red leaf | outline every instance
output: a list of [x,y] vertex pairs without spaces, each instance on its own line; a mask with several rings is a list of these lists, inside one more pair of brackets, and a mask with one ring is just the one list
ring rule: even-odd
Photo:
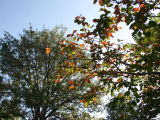
[[73,33],[74,34],[77,30],[74,30]]
[[79,83],[75,83],[77,87],[78,86],[81,85]]
[[120,15],[120,9],[118,5],[115,9],[114,14],[118,15],[119,13]]
[[63,41],[59,41],[60,44],[63,44]]
[[68,34],[67,37],[70,37],[71,35],[72,34]]
[[64,55],[64,52],[61,52],[62,55]]
[[68,83],[72,84],[74,82],[72,81],[68,81]]
[[102,42],[103,45],[105,46],[106,45],[110,43],[108,42]]
[[121,15],[119,15],[117,19],[117,22],[120,22],[121,20]]
[[93,19],[93,22],[98,22],[98,19]]
[[142,0],[137,0],[137,3],[140,3],[141,1]]
[[74,19],[80,19],[80,16],[78,16]]
[[56,85],[58,82],[58,80],[55,80]]
[[90,80],[88,79],[85,80],[87,81],[85,82],[90,83]]
[[126,4],[126,2],[127,1],[123,0],[123,4]]
[[87,18],[83,17],[82,16],[82,20],[85,20]]
[[99,5],[102,6],[102,0],[99,0]]
[[111,60],[114,64],[115,60],[115,59],[111,59]]

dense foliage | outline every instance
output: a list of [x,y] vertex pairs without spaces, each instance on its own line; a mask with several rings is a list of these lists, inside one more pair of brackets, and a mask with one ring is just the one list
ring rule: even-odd
[[[158,114],[160,110],[160,61],[160,25],[159,14],[154,14],[154,11],[159,10],[160,0],[93,0],[94,4],[99,3],[101,14],[99,18],[93,19],[94,25],[89,24],[84,16],[77,16],[75,19],[75,23],[82,25],[82,29],[72,31],[74,32],[66,36],[71,40],[64,39],[62,34],[53,34],[45,30],[41,32],[27,31],[21,37],[20,41],[13,38],[7,34],[3,38],[1,50],[2,72],[3,76],[8,79],[10,87],[7,91],[13,95],[11,100],[16,101],[18,114],[19,112],[22,117],[31,112],[33,119],[45,119],[54,115],[58,111],[61,106],[65,109],[64,104],[71,103],[75,103],[77,99],[87,107],[89,103],[96,103],[98,99],[97,94],[102,92],[112,96],[111,99],[106,108],[109,115],[106,119],[117,120],[125,120],[129,119],[133,120],[146,119],[150,119]],[[121,39],[116,40],[116,43],[112,42],[115,33],[122,29],[119,25],[120,21],[126,23],[133,31],[132,35],[136,43],[134,44],[123,44]],[[27,114],[22,110],[26,111],[31,110]]]
[[[85,84],[86,82],[82,80],[82,77],[85,77],[86,75],[80,72],[79,68],[75,69],[71,66],[86,64],[80,61],[76,63],[73,59],[71,59],[70,53],[66,51],[65,56],[61,51],[61,44],[63,40],[69,43],[69,40],[64,38],[65,30],[66,29],[57,27],[51,31],[44,29],[41,31],[34,31],[31,27],[29,30],[25,30],[18,40],[12,36],[8,33],[5,33],[4,38],[1,38],[1,55],[1,72],[3,83],[1,79],[1,86],[5,83],[8,87],[3,89],[1,99],[2,103],[1,112],[0,114],[1,118],[18,117],[25,119],[43,120],[46,119],[61,119],[61,117],[64,117],[63,114],[68,114],[72,112],[72,106],[77,105],[75,109],[83,108],[83,104],[79,101],[87,97],[88,99],[92,98],[98,93],[89,94],[91,87],[93,90],[94,86],[92,83]],[[82,116],[80,112],[77,116],[77,118]],[[86,54],[82,52],[80,55],[85,56]],[[89,103],[85,103],[85,107],[87,107]],[[67,57],[68,54],[70,57]]]
[[[160,48],[160,30],[159,32],[160,23],[158,19],[159,15],[158,14],[154,14],[153,10],[160,10],[159,6],[160,2],[157,0],[134,0],[136,1],[128,0],[94,0],[94,4],[98,2],[101,8],[99,10],[103,12],[99,18],[92,19],[95,25],[91,25],[87,22],[85,17],[81,16],[77,16],[75,19],[75,23],[82,25],[82,28],[79,33],[75,30],[67,37],[72,37],[74,41],[78,42],[84,51],[88,51],[91,55],[91,61],[89,65],[92,72],[96,73],[96,74],[99,79],[103,84],[101,84],[101,89],[105,88],[107,94],[110,93],[112,97],[111,101],[107,106],[108,112],[110,115],[110,119],[150,119],[158,114],[160,106],[160,100],[159,96],[160,86]],[[112,39],[114,39],[114,33],[123,28],[118,26],[121,21],[127,24],[133,31],[132,35],[137,44],[124,44],[118,39],[116,43],[112,43]]]

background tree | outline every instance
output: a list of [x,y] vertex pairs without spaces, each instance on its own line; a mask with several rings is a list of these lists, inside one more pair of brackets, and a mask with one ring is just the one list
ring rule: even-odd
[[[51,119],[57,119],[62,115],[57,116],[56,114],[62,112],[72,105],[73,103],[80,107],[84,107],[82,105],[83,102],[87,108],[88,103],[82,100],[86,98],[84,97],[91,98],[98,93],[95,91],[90,94],[91,89],[95,87],[93,84],[85,81],[81,78],[87,75],[82,73],[78,68],[72,67],[76,64],[69,52],[63,53],[61,46],[64,40],[67,44],[70,41],[64,38],[65,30],[63,27],[57,27],[51,31],[44,29],[41,31],[34,31],[31,26],[29,30],[25,29],[23,33],[18,40],[12,36],[8,33],[4,33],[4,38],[1,38],[1,74],[4,78],[9,87],[7,91],[7,97],[3,96],[3,99],[6,99],[10,104],[13,100],[13,104],[12,108],[17,108],[17,115],[13,112],[8,112],[10,110],[7,108],[5,109],[11,116],[18,117],[25,119],[43,120],[48,118]],[[85,54],[83,53],[80,55],[85,56]],[[66,48],[70,48],[66,45],[65,49]],[[82,103],[76,104],[80,102],[81,99]]]

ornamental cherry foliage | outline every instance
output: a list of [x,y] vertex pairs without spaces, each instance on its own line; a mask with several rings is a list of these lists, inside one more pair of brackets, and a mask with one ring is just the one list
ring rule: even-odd
[[[158,6],[160,2],[157,0],[153,1],[141,0],[130,1],[132,0],[94,0],[94,4],[98,3],[100,5],[100,9],[103,13],[97,18],[93,19],[94,25],[90,25],[83,16],[77,16],[74,22],[82,26],[82,30],[81,28],[80,31],[74,30],[73,33],[68,35],[69,38],[71,38],[73,43],[72,43],[67,46],[75,45],[73,51],[76,51],[78,53],[81,51],[85,51],[89,54],[88,58],[84,57],[83,60],[88,60],[87,64],[83,66],[81,71],[85,71],[86,74],[92,74],[94,78],[95,78],[102,83],[99,87],[98,91],[105,91],[113,96],[114,96],[110,106],[111,110],[115,110],[119,118],[127,119],[131,117],[131,113],[133,112],[133,118],[138,118],[142,119],[150,118],[154,116],[158,113],[158,108],[153,104],[148,101],[153,101],[158,104],[159,98],[158,96],[160,87],[159,86],[159,78],[160,74],[159,69],[160,64],[159,60],[160,56],[160,52],[159,48],[160,44],[159,33],[160,22],[152,18],[159,16],[154,15],[152,11],[160,9]],[[119,25],[120,21],[126,23],[133,31],[132,35],[137,44],[122,44],[122,40],[117,39],[117,42],[112,42],[112,39],[114,39],[114,33],[122,29]],[[152,92],[154,93],[154,97],[150,99],[146,99],[145,96],[149,97]],[[75,54],[75,59],[80,60],[81,58],[79,54]],[[123,105],[117,109],[113,109],[119,104]],[[87,78],[82,78],[87,82],[89,76],[85,77]],[[145,114],[149,112],[151,113],[148,116]],[[120,103],[117,102],[117,99],[120,100]],[[89,82],[93,82],[92,78]],[[149,106],[145,106],[146,103]],[[112,105],[116,105],[113,108]],[[129,108],[129,112],[127,111]],[[145,110],[149,110],[146,112]]]
[[103,31],[111,25],[112,17],[115,17],[115,23],[124,22],[131,27],[129,28],[133,30],[134,30],[133,35],[137,34],[140,36],[145,33],[145,30],[150,27],[148,23],[152,24],[152,25],[156,23],[152,20],[148,19],[154,17],[159,17],[153,12],[160,9],[159,4],[159,0],[98,0],[94,0],[94,4],[95,4],[99,1],[99,4],[101,8],[100,10],[104,11],[104,12],[100,17],[98,22],[97,20],[97,25],[94,31],[94,32],[99,34],[102,38],[104,38]]

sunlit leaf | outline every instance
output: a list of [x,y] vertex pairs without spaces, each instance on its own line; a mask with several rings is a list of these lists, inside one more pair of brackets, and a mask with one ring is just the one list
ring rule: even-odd
[[49,54],[51,49],[50,48],[46,48],[46,54],[48,55]]
[[133,11],[135,12],[139,12],[139,8],[134,8]]
[[69,88],[70,90],[74,88],[74,85],[71,85]]
[[102,6],[102,0],[99,0],[99,5]]
[[84,104],[86,109],[88,106],[88,102],[84,102],[86,103]]

